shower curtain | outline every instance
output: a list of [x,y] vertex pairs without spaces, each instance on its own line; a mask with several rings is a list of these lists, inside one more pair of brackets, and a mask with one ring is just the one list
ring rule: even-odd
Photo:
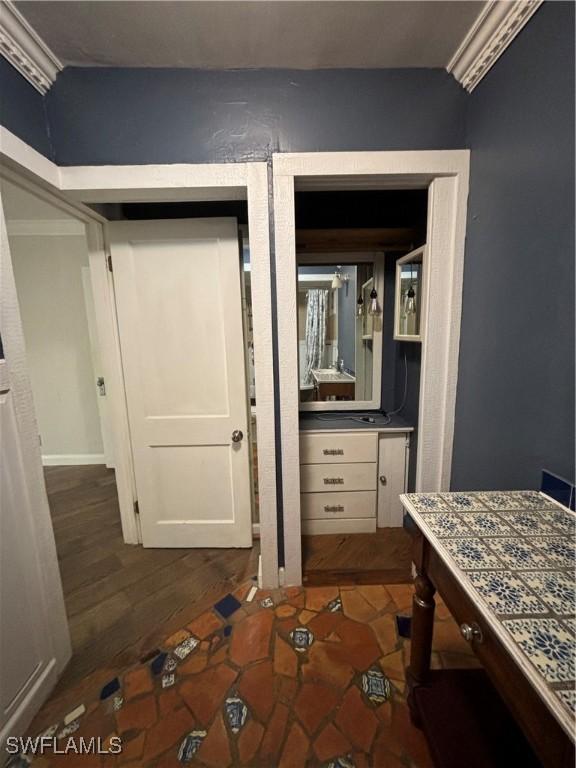
[[328,298],[328,289],[310,289],[307,294],[306,335],[306,369],[305,384],[312,384],[312,370],[322,367],[326,336],[326,314]]

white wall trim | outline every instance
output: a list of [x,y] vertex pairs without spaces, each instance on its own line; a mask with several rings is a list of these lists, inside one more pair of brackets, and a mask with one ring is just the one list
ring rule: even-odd
[[24,219],[20,220],[14,219],[8,219],[6,223],[9,236],[85,236],[85,228],[83,223],[77,220],[69,219],[52,219],[40,220]]
[[59,71],[63,70],[63,65],[51,50],[17,9],[10,0],[2,0],[0,7],[0,53],[42,94],[46,93],[54,82]]
[[27,144],[20,138],[4,127],[0,125],[0,152],[2,159],[10,167],[20,172],[26,178],[32,178],[36,184],[56,190],[60,190],[60,170],[58,166],[39,152]]
[[428,240],[429,255],[428,286],[432,299],[427,302],[421,374],[418,455],[417,490],[426,491],[448,490],[450,481],[461,311],[461,299],[470,151],[466,150],[448,151],[380,152],[346,152],[273,155],[277,291],[279,375],[280,381],[282,465],[286,584],[301,584],[301,538],[299,440],[299,407],[298,366],[294,190],[299,177],[315,177],[315,188],[335,188],[335,178],[343,188],[352,182],[355,188],[374,188],[429,187]]
[[106,459],[104,454],[81,454],[59,455],[48,455],[42,454],[42,460],[43,466],[61,466],[84,465],[101,465],[106,464]]
[[467,91],[471,92],[487,73],[525,25],[542,4],[542,0],[518,0],[512,1],[493,0],[487,3],[446,67]]
[[72,166],[59,168],[60,188],[84,203],[101,202],[113,203],[118,202],[175,201],[246,199],[247,173],[248,164],[241,163],[223,164],[179,164],[157,165],[91,166]]

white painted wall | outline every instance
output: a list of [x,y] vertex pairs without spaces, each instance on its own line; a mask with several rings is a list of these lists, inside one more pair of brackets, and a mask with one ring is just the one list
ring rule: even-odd
[[81,267],[89,266],[85,236],[75,235],[13,235],[9,237],[26,347],[27,358],[42,446],[43,463],[103,463],[103,444],[100,425]]

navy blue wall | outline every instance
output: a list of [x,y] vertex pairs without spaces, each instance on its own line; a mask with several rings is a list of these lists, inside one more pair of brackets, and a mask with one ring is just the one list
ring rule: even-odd
[[427,70],[199,71],[176,69],[67,68],[59,75],[47,98],[48,115],[58,164],[102,164],[247,161],[267,159],[274,151],[302,151],[465,148],[465,94],[455,80],[443,70]]
[[53,160],[45,109],[44,97],[0,55],[0,123],[9,130],[35,149],[47,157]]
[[546,2],[471,95],[469,102],[468,134],[472,150],[471,180],[464,279],[463,312],[452,483],[453,489],[539,487],[541,467],[574,479],[574,4],[561,2]]

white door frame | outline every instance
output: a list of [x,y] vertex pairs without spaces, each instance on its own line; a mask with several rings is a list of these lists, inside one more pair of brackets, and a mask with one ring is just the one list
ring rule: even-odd
[[300,584],[302,580],[301,547],[299,440],[299,406],[295,215],[295,189],[317,190],[340,189],[429,188],[427,240],[429,261],[425,290],[429,297],[423,322],[425,337],[422,351],[419,411],[416,489],[420,491],[438,491],[449,489],[451,471],[460,328],[463,266],[469,174],[469,150],[448,151],[405,151],[274,154],[273,160],[275,235],[278,328],[278,358],[281,410],[280,418],[286,584]]
[[107,248],[103,225],[105,220],[83,204],[89,202],[150,202],[247,199],[250,237],[256,391],[261,562],[261,578],[263,586],[271,588],[278,585],[275,434],[271,286],[268,196],[268,171],[266,163],[191,164],[59,167],[7,130],[0,127],[0,158],[4,166],[16,172],[21,180],[28,179],[34,186],[36,195],[44,189],[53,201],[57,199],[86,223],[91,271],[99,332],[102,336],[103,360],[110,399],[119,500],[124,539],[128,543],[138,543],[140,539],[137,517],[134,511],[135,487],[112,280],[106,264]]

